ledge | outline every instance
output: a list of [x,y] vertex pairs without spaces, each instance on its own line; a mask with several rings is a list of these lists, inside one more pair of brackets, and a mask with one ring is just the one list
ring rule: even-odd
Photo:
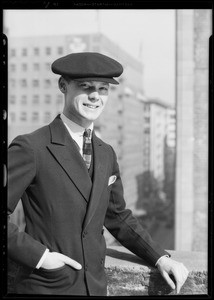
[[[149,265],[144,261],[133,254],[122,246],[115,246],[107,249],[107,253],[105,267],[107,275],[108,285],[108,296],[128,296],[151,295],[176,295],[175,291],[170,288],[162,277],[157,269]],[[166,250],[171,254],[173,259],[183,263],[189,271],[189,276],[180,291],[180,295],[188,295],[207,294],[207,254],[203,252],[194,252],[174,251]]]
[[[157,295],[173,295],[176,293],[167,285],[157,269],[149,265],[144,261],[136,256],[125,248],[121,246],[112,246],[107,249],[107,253],[105,265],[106,275],[107,273],[108,289],[108,296],[122,296]],[[189,275],[180,292],[181,295],[188,295],[207,294],[207,254],[203,252],[193,252],[173,251],[167,250],[172,256],[172,258],[178,261],[183,262],[189,271]],[[8,271],[8,293],[14,293],[13,289],[14,277],[17,270],[17,265],[9,260]]]

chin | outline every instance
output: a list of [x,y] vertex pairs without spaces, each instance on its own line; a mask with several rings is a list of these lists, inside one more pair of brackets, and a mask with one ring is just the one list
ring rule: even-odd
[[87,114],[84,114],[85,119],[87,119],[89,121],[94,121],[99,117],[101,113],[99,112],[95,113]]

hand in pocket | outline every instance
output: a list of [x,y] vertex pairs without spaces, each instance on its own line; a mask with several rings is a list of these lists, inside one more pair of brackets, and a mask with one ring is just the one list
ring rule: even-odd
[[42,263],[41,267],[45,269],[53,269],[61,267],[65,265],[66,264],[74,268],[74,269],[79,270],[82,268],[81,264],[67,256],[57,252],[48,252],[43,263]]

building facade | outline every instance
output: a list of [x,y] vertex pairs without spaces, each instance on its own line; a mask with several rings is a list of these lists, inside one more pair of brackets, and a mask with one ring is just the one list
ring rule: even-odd
[[143,149],[144,155],[143,162],[145,171],[151,172],[162,188],[165,178],[166,168],[165,163],[166,157],[165,153],[165,149],[169,147],[175,149],[176,143],[176,114],[175,109],[164,103],[158,99],[148,99],[144,103],[144,145]]
[[111,85],[109,99],[105,111],[95,123],[95,131],[103,140],[112,145],[116,152],[122,175],[124,186],[124,192],[127,204],[129,208],[136,212],[136,203],[139,197],[139,193],[138,184],[136,178],[143,173],[143,125],[144,121],[143,116],[142,88],[143,82],[143,70],[142,63],[128,54],[117,45],[101,34],[93,34],[91,35],[81,35],[42,37],[21,37],[23,38],[8,37],[8,81],[9,85],[8,102],[8,143],[10,143],[17,135],[30,132],[51,122],[62,109],[64,100],[63,95],[58,88],[58,76],[51,71],[51,63],[56,59],[69,53],[86,51],[95,52],[100,52],[113,58],[121,62],[124,67],[124,72],[119,79],[121,85],[117,86]]
[[177,10],[176,15],[176,38],[177,48],[176,63],[177,81],[176,83],[177,123],[176,188],[176,250],[197,251],[207,251],[208,235],[208,132],[209,118],[208,120],[209,101],[209,39],[212,33],[212,9],[196,9],[194,10]]

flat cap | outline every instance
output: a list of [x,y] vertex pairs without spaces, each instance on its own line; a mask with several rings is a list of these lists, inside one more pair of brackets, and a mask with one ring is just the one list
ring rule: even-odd
[[58,59],[53,62],[51,67],[53,72],[56,74],[64,75],[68,76],[72,79],[80,81],[84,81],[89,80],[106,82],[114,84],[120,84],[112,77],[117,77],[121,75],[123,71],[123,68],[121,64],[115,60],[105,55],[99,53],[93,52],[82,52],[80,53],[73,53],[65,56]]

